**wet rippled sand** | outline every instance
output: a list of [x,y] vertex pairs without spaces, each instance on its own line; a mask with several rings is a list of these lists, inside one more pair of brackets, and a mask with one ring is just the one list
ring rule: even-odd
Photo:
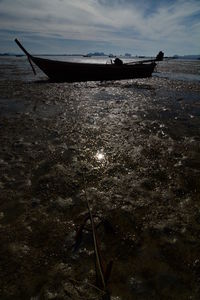
[[114,263],[110,283],[113,300],[152,299],[200,299],[200,100],[200,81],[180,80],[173,78],[173,73],[199,75],[200,62],[187,63],[174,61],[161,63],[158,67],[158,73],[150,79],[129,80],[125,81],[78,83],[49,83],[41,76],[42,81],[33,81],[28,67],[21,68],[17,58],[15,62],[11,61],[2,63],[0,86],[0,138],[1,142],[0,155],[0,245],[0,291],[1,299],[101,299],[100,294],[89,284],[95,284],[94,264],[91,235],[85,231],[80,249],[74,254],[72,250],[76,229],[81,223],[87,210],[84,194],[83,174],[85,173],[87,193],[94,213],[111,224],[113,230],[98,229],[98,235],[103,255],[106,261],[113,259]]

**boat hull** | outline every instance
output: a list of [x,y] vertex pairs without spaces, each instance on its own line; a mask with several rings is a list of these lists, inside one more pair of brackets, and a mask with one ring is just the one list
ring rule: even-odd
[[93,81],[116,80],[124,79],[143,78],[150,77],[157,63],[154,62],[146,64],[138,63],[132,65],[128,65],[124,64],[119,66],[114,64],[97,64],[79,63],[69,62],[57,61],[31,56],[30,59],[53,81],[63,81],[67,82],[86,81]]

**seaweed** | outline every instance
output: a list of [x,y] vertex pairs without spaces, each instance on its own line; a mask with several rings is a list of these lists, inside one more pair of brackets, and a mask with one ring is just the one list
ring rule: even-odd
[[[93,246],[95,257],[95,266],[96,282],[96,286],[94,286],[103,292],[102,299],[103,300],[109,300],[111,299],[110,292],[108,287],[108,283],[111,275],[113,263],[112,259],[108,264],[106,264],[104,258],[103,260],[102,254],[100,249],[100,245],[97,233],[97,229],[98,229],[100,225],[104,225],[105,231],[115,232],[114,231],[111,224],[106,220],[101,220],[101,218],[97,215],[93,215],[87,195],[86,183],[85,176],[83,176],[84,180],[84,193],[87,206],[88,213],[86,214],[82,223],[78,229],[76,234],[74,246],[73,244],[73,251],[77,251],[79,248],[81,244],[84,230],[91,231],[91,232],[93,239]],[[86,228],[86,224],[89,220],[91,228]],[[98,224],[96,224],[94,218],[99,218],[99,220]]]

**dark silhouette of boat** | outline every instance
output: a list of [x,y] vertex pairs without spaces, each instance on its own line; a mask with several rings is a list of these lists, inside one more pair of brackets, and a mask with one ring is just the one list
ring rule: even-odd
[[32,62],[36,65],[53,81],[64,81],[68,82],[85,81],[95,81],[114,80],[150,77],[156,65],[156,61],[161,59],[157,59],[145,61],[136,62],[124,64],[112,63],[114,64],[92,64],[88,63],[68,62],[59,61],[51,60],[33,56],[25,49],[17,39],[14,39],[16,43],[27,56],[33,70],[34,74],[36,74],[35,70],[33,66]]

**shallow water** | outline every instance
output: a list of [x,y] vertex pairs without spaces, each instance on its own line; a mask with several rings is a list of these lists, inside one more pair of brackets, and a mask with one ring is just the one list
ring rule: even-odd
[[[97,232],[102,255],[107,262],[112,259],[114,263],[109,285],[113,299],[200,299],[200,259],[199,255],[200,213],[200,84],[198,79],[200,67],[200,61],[171,61],[159,63],[157,71],[152,78],[146,79],[101,82],[71,83],[49,83],[44,75],[38,71],[38,77],[34,77],[26,60],[22,58],[1,58],[0,101],[0,189],[0,242],[2,246],[0,252],[0,294],[2,299],[73,299],[101,299],[96,290],[88,284],[95,284],[94,264],[91,233],[85,232],[79,249],[75,254],[72,250],[76,229],[81,223],[87,210],[85,198],[85,189],[95,215],[111,226],[100,226]],[[85,187],[83,176],[87,182]]]

